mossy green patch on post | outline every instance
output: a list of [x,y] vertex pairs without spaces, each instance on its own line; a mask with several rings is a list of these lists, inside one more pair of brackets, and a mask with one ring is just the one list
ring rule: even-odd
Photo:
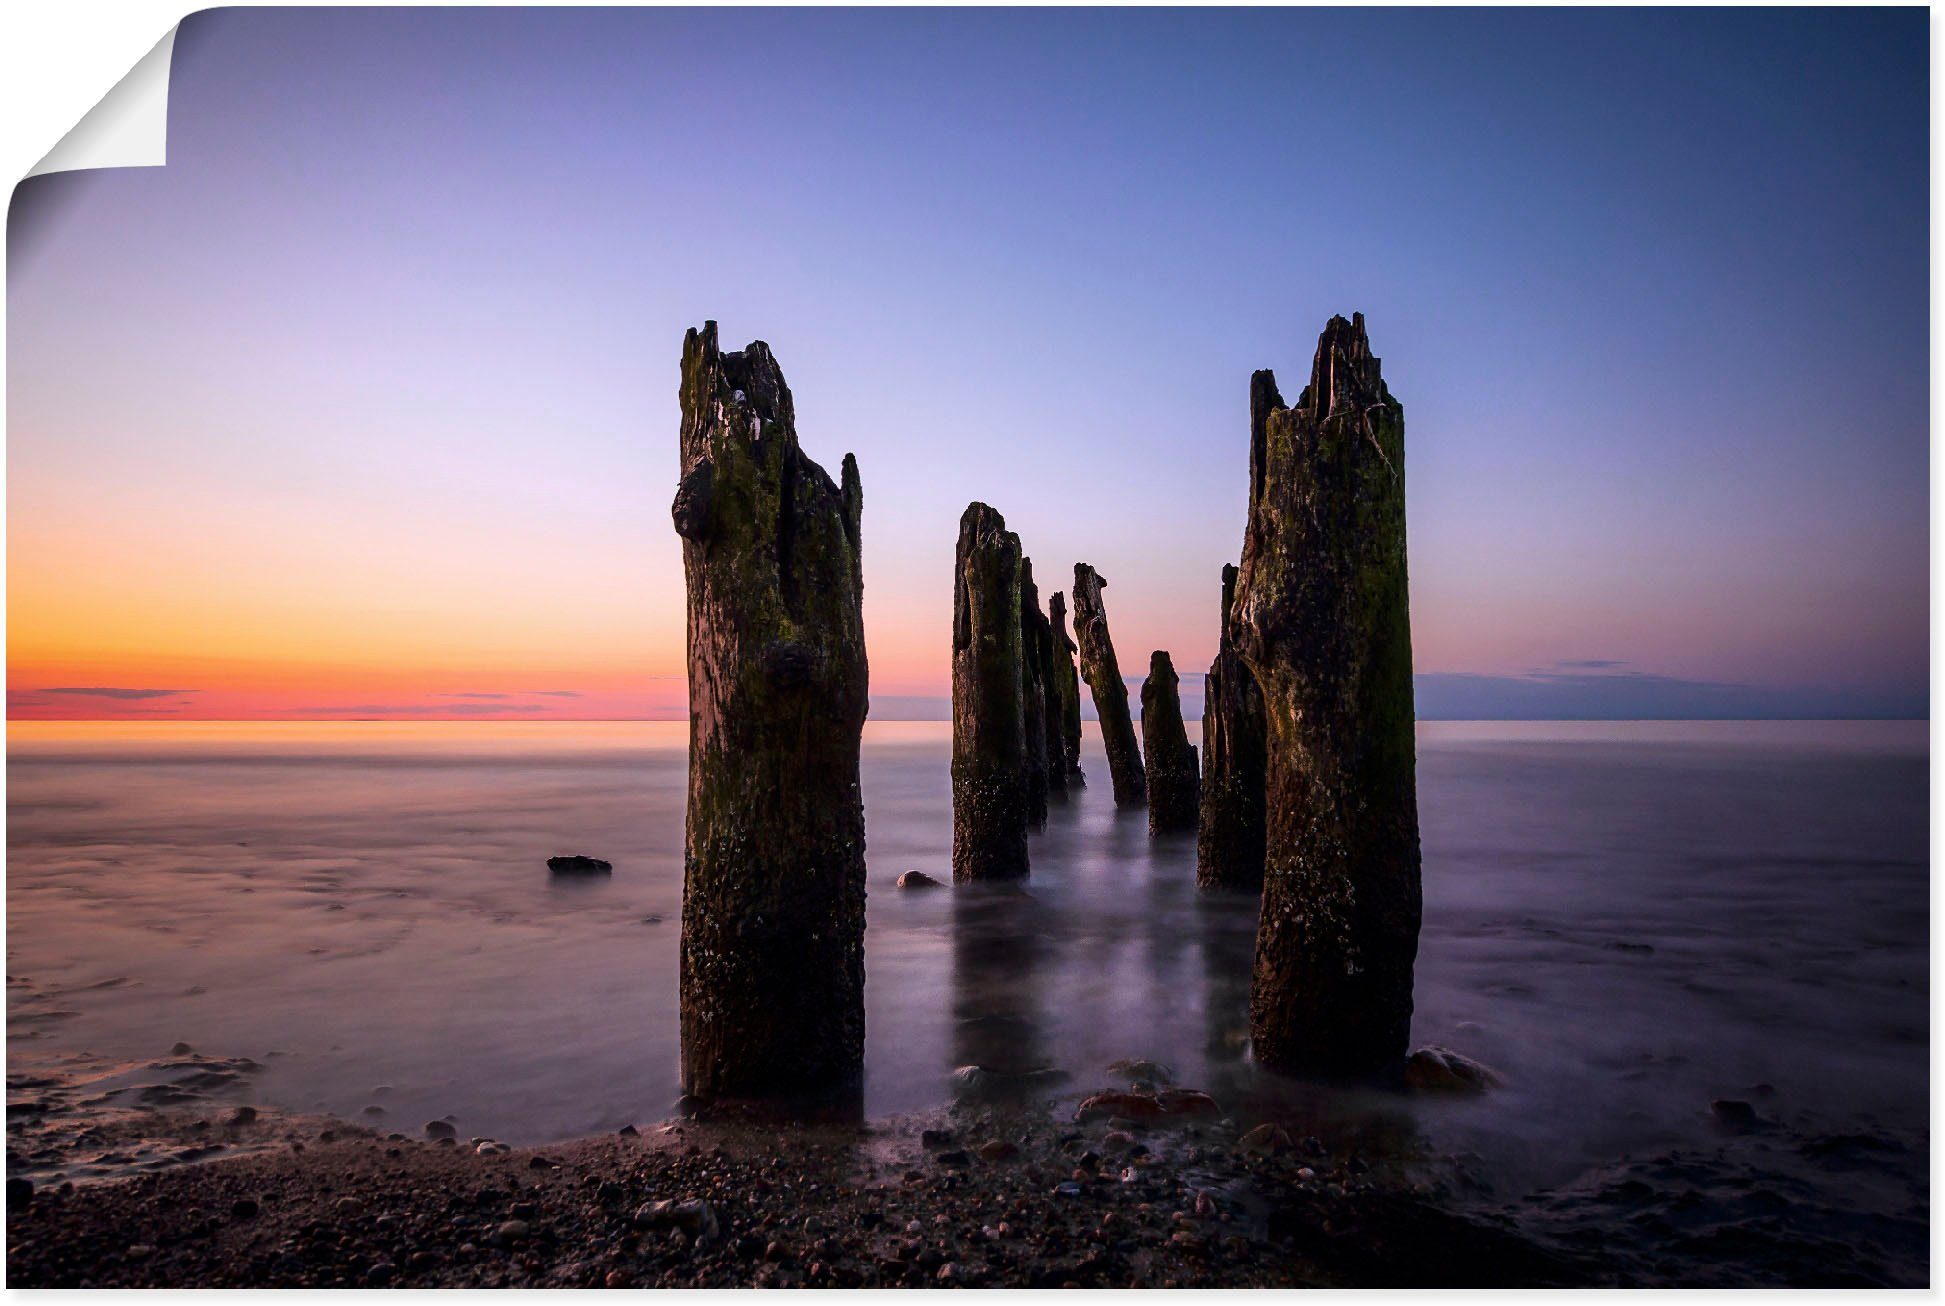
[[1384,383],[1359,318],[1332,318],[1319,341],[1310,383],[1294,407],[1284,406],[1268,371],[1252,377],[1252,475],[1248,526],[1233,608],[1236,645],[1262,691],[1266,729],[1266,837],[1263,895],[1251,1000],[1252,1047],[1259,1063],[1276,1068],[1360,1074],[1401,1067],[1409,1035],[1421,902],[1406,553],[1403,410]]
[[699,1097],[813,1094],[858,1084],[863,1052],[865,837],[858,764],[868,680],[862,621],[861,491],[855,459],[845,456],[840,486],[798,448],[791,394],[765,343],[723,354],[713,321],[684,339],[681,385],[681,479],[672,512],[683,546],[687,599],[690,753],[680,971],[683,1085]]
[[1019,879],[1029,874],[1027,834],[1032,812],[1029,785],[1021,586],[1022,554],[1018,536],[1007,530],[1002,515],[983,503],[972,503],[962,515],[955,555],[953,650],[953,870],[955,882]]

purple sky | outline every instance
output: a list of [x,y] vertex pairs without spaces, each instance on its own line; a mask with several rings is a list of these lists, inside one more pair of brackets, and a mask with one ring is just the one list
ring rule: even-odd
[[769,340],[793,385],[805,449],[829,468],[854,450],[866,489],[866,617],[882,713],[924,710],[946,691],[953,530],[969,498],[999,507],[1033,556],[1043,592],[1066,587],[1076,560],[1099,567],[1124,666],[1166,646],[1186,673],[1213,655],[1220,570],[1241,548],[1250,370],[1270,365],[1293,396],[1326,317],[1360,310],[1407,416],[1414,637],[1426,716],[1925,715],[1928,705],[1928,68],[1924,11],[851,11],[228,9],[195,14],[177,40],[168,167],[37,179],[15,191],[10,294],[11,657],[16,704],[141,708],[112,690],[183,685],[188,714],[314,714],[335,704],[413,713],[550,686],[549,711],[628,715],[658,710],[681,668],[681,573],[666,509],[676,481],[675,376],[683,329],[714,317],[727,345]]

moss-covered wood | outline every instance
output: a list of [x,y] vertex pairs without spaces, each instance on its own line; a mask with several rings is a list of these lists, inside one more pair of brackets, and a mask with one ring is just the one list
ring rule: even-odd
[[1052,680],[1058,716],[1056,731],[1063,756],[1065,777],[1070,786],[1083,786],[1085,780],[1080,764],[1082,729],[1079,676],[1075,661],[1077,648],[1068,633],[1066,600],[1062,593],[1057,591],[1050,596],[1049,611],[1052,633]]
[[1193,830],[1197,825],[1200,787],[1196,749],[1188,741],[1179,698],[1179,678],[1166,651],[1157,650],[1152,653],[1149,674],[1141,689],[1142,722],[1141,726],[1151,835]]
[[1226,564],[1222,574],[1222,625],[1217,655],[1206,676],[1201,751],[1202,766],[1197,858],[1197,885],[1201,889],[1259,891],[1262,885],[1265,841],[1265,726],[1262,696],[1253,675],[1236,648],[1233,609],[1238,567]]
[[975,501],[962,514],[955,558],[953,649],[953,869],[955,882],[1019,879],[1029,874],[1027,838],[1030,813],[1023,680],[1020,543],[996,510]]
[[855,460],[845,456],[840,486],[800,451],[790,390],[765,343],[723,354],[713,321],[685,338],[681,372],[681,480],[672,512],[683,546],[687,593],[690,753],[680,965],[682,1076],[686,1090],[703,1098],[811,1093],[858,1083],[864,1037],[865,832],[859,778],[860,736],[868,705],[860,553],[861,489]]
[[1407,1053],[1421,903],[1407,578],[1403,410],[1386,387],[1360,317],[1331,319],[1318,343],[1310,383],[1293,407],[1284,406],[1268,371],[1252,379],[1253,440],[1249,516],[1235,602],[1237,646],[1261,688],[1267,721],[1265,881],[1251,996],[1252,1047],[1257,1062],[1274,1068],[1353,1073],[1395,1070]]
[[1041,610],[1030,558],[1022,558],[1020,566],[1020,605],[1024,739],[1029,828],[1036,830],[1044,828],[1047,816],[1049,792],[1054,783],[1053,762],[1047,752],[1047,690],[1051,664],[1051,629],[1045,613]]
[[1089,564],[1081,563],[1075,566],[1073,591],[1075,631],[1079,654],[1080,676],[1089,686],[1096,709],[1111,776],[1115,804],[1124,807],[1142,807],[1147,802],[1143,763],[1128,704],[1127,686],[1121,675],[1108,628],[1101,591],[1107,584]]

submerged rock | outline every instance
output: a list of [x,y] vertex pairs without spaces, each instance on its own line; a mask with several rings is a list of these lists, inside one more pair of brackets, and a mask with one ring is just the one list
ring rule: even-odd
[[558,875],[604,875],[611,874],[613,868],[611,863],[601,859],[579,855],[551,856],[547,863],[551,873]]
[[1456,1052],[1438,1046],[1427,1046],[1411,1054],[1405,1064],[1404,1077],[1406,1085],[1415,1091],[1446,1093],[1479,1093],[1501,1085],[1504,1079],[1492,1068]]
[[966,1065],[955,1070],[952,1077],[954,1092],[961,1097],[980,1098],[999,1097],[1042,1089],[1065,1081],[1068,1077],[1067,1072],[1051,1067],[1041,1067],[1020,1071],[999,1070],[977,1065]]
[[1083,1100],[1076,1111],[1075,1120],[1082,1123],[1097,1119],[1125,1119],[1136,1120],[1188,1116],[1221,1115],[1220,1106],[1208,1095],[1197,1090],[1165,1089],[1157,1092],[1113,1091],[1094,1094]]
[[941,881],[919,870],[913,869],[902,873],[895,882],[898,889],[923,889],[944,887]]
[[1294,1144],[1287,1130],[1280,1124],[1266,1123],[1257,1126],[1243,1134],[1237,1141],[1237,1147],[1242,1150],[1259,1152],[1271,1155],[1281,1155],[1294,1149]]
[[1717,1123],[1730,1129],[1745,1129],[1757,1123],[1757,1115],[1751,1103],[1741,1100],[1719,1099],[1711,1102],[1711,1111]]

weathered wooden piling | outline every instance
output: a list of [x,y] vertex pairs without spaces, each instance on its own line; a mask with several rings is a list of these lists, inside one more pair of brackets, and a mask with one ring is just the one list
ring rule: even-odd
[[1141,689],[1142,719],[1141,726],[1151,835],[1191,830],[1197,825],[1200,789],[1196,749],[1188,742],[1179,697],[1179,678],[1166,651],[1158,649],[1151,654],[1150,672]]
[[671,512],[682,543],[686,581],[690,748],[679,982],[683,1087],[701,1098],[809,1093],[858,1082],[864,1038],[865,831],[859,779],[860,736],[867,709],[867,668],[861,609],[861,488],[855,459],[845,455],[840,486],[799,449],[791,394],[769,347],[760,340],[733,354],[719,352],[715,322],[685,336],[681,373],[681,480]]
[[1049,609],[1053,643],[1052,664],[1052,681],[1058,706],[1058,738],[1067,780],[1070,785],[1081,786],[1086,783],[1080,764],[1080,754],[1082,734],[1078,670],[1075,662],[1077,647],[1068,634],[1066,601],[1063,593],[1056,591],[1050,596]]
[[1403,410],[1387,389],[1359,317],[1331,319],[1318,342],[1310,382],[1293,407],[1285,407],[1269,371],[1252,378],[1251,500],[1235,603],[1237,646],[1261,689],[1267,722],[1265,879],[1251,997],[1252,1048],[1259,1063],[1275,1068],[1356,1074],[1401,1067],[1409,1036],[1421,897],[1406,551]]
[[1050,670],[1051,634],[1048,619],[1040,607],[1030,559],[1023,557],[1020,564],[1019,615],[1021,626],[1023,722],[1029,829],[1045,828],[1053,766],[1047,752],[1047,684]]
[[1075,566],[1073,587],[1075,630],[1079,654],[1080,674],[1092,693],[1109,765],[1115,803],[1122,807],[1138,807],[1146,804],[1146,785],[1143,764],[1128,705],[1127,687],[1121,675],[1109,632],[1101,592],[1106,583],[1089,564],[1081,563]]
[[1029,874],[1027,835],[1030,815],[1023,681],[1020,542],[993,508],[975,501],[962,514],[956,552],[953,642],[953,869],[955,882],[1018,879]]
[[1219,648],[1206,676],[1201,749],[1201,785],[1197,856],[1197,886],[1209,890],[1261,891],[1265,842],[1265,727],[1262,696],[1255,679],[1236,648],[1233,606],[1238,567],[1226,564],[1222,573],[1222,610]]

